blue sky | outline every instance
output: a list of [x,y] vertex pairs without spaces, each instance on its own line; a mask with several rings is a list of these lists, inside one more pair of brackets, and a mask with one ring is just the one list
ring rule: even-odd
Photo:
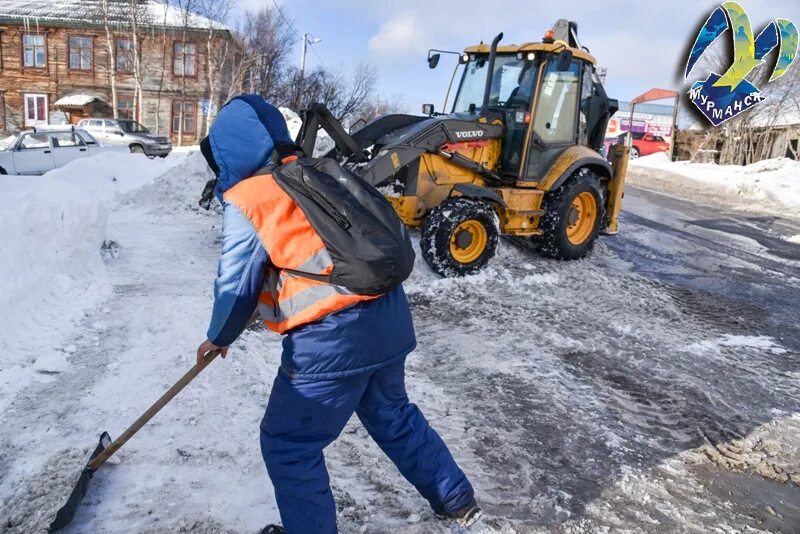
[[[540,40],[544,32],[560,17],[579,22],[579,39],[608,70],[606,88],[611,97],[627,100],[653,87],[677,89],[681,87],[677,72],[685,65],[686,55],[698,29],[719,2],[696,0],[631,1],[613,0],[582,0],[557,2],[534,0],[482,1],[472,0],[408,1],[352,0],[277,0],[285,14],[294,21],[296,29],[323,39],[315,48],[327,68],[347,71],[361,61],[378,67],[380,93],[387,96],[400,94],[411,112],[417,112],[421,103],[430,102],[441,108],[455,60],[445,56],[436,70],[429,70],[425,58],[430,47],[458,50],[481,41],[488,42],[501,30],[506,44]],[[771,19],[781,17],[800,23],[800,2],[796,0],[739,0],[752,19],[756,34]],[[240,9],[257,7],[273,0],[239,0]],[[319,64],[318,58],[309,51],[308,62],[311,67]],[[299,64],[299,38],[295,54]]]

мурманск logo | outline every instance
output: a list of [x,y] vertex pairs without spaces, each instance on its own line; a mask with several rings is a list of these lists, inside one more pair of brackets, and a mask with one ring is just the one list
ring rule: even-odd
[[798,30],[790,20],[779,18],[769,23],[754,40],[750,21],[744,9],[737,2],[730,1],[723,4],[712,13],[700,31],[690,53],[685,72],[685,79],[702,55],[716,38],[731,28],[733,41],[733,62],[723,76],[712,72],[705,81],[693,84],[689,92],[690,99],[715,127],[763,101],[764,97],[756,86],[745,79],[750,72],[765,61],[765,56],[780,44],[778,57],[769,82],[774,81],[784,74],[794,61],[798,47]]

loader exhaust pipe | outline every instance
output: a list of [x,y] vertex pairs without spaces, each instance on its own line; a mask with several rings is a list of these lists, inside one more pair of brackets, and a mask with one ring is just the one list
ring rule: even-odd
[[501,32],[492,40],[488,62],[487,76],[483,101],[481,109],[481,117],[485,117],[488,109],[493,79],[495,62],[498,43],[503,39],[503,33]]

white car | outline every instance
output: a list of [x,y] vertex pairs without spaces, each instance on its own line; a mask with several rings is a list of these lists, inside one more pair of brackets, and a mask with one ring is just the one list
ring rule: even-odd
[[36,175],[43,174],[55,168],[60,167],[75,159],[96,155],[101,152],[118,149],[101,146],[97,140],[84,130],[71,127],[59,127],[51,129],[36,129],[20,132],[12,141],[0,149],[0,174],[27,175]]

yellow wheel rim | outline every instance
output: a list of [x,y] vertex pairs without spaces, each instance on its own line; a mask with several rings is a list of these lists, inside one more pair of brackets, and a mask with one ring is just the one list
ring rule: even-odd
[[576,196],[571,205],[567,217],[567,226],[566,231],[568,241],[573,245],[581,245],[590,237],[594,229],[598,214],[597,203],[595,197],[589,192],[583,192]]
[[483,224],[476,220],[468,220],[458,225],[453,232],[450,238],[450,253],[454,260],[463,264],[468,264],[478,259],[484,251],[488,242],[488,234]]

